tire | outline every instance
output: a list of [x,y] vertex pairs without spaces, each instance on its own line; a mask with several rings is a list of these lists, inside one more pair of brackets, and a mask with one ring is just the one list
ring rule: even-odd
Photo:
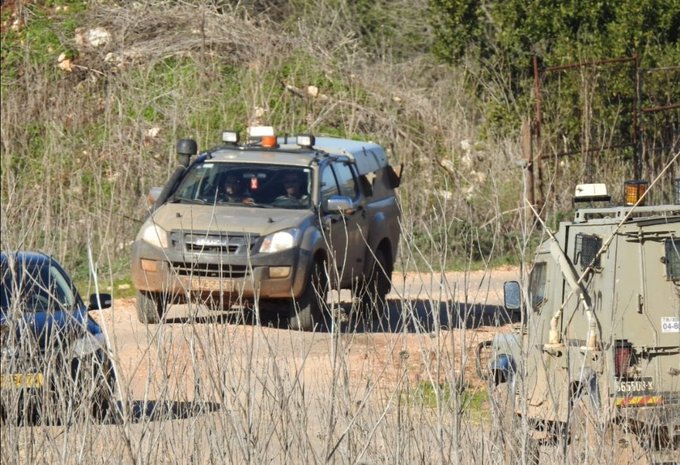
[[326,264],[325,260],[316,260],[312,266],[310,279],[301,297],[293,302],[289,317],[289,327],[294,330],[309,331],[313,330],[315,326],[323,321],[326,310],[326,298],[329,286],[326,271]]
[[148,324],[156,324],[160,322],[167,308],[167,303],[163,297],[163,296],[157,293],[153,293],[138,291],[136,298],[136,307],[138,319],[141,323]]
[[47,374],[47,381],[38,400],[37,421],[45,425],[66,425],[77,424],[87,421],[101,422],[107,417],[111,418],[116,404],[114,396],[115,386],[115,374],[110,360],[106,354],[100,350],[65,362],[59,356],[54,364],[56,368]]
[[116,402],[114,394],[115,393],[116,379],[112,364],[109,358],[105,357],[101,364],[95,367],[95,378],[97,382],[97,388],[90,399],[85,399],[89,404],[89,409],[96,420],[101,422],[115,414],[116,410]]
[[391,278],[393,267],[393,263],[388,257],[382,249],[377,249],[374,253],[370,255],[367,276],[361,291],[361,303],[363,312],[369,315],[374,315],[378,316],[383,313],[386,303],[386,296],[389,292],[391,288]]
[[89,416],[99,422],[103,421],[114,410],[115,400],[114,396],[115,384],[115,374],[110,359],[100,352],[80,359],[74,359],[71,364],[71,374],[73,386],[71,391],[75,404],[74,413],[84,416]]
[[495,385],[492,390],[491,402],[492,412],[494,419],[494,432],[497,438],[496,443],[500,446],[504,465],[514,465],[520,463],[539,465],[539,452],[538,441],[531,436],[531,429],[526,440],[526,447],[523,451],[522,424],[522,418],[515,413],[515,395],[512,382],[502,382]]
[[593,465],[603,463],[614,463],[618,465],[650,465],[652,461],[648,453],[641,444],[635,432],[630,430],[625,422],[619,424],[606,418],[601,418],[587,396],[582,396],[574,402],[568,422],[569,442],[566,449],[567,455],[566,463],[576,465]]

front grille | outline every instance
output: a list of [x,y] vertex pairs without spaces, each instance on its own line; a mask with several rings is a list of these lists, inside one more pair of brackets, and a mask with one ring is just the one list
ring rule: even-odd
[[196,252],[219,253],[228,253],[235,254],[238,250],[238,246],[232,245],[214,245],[210,246],[187,243],[186,246],[186,250],[190,252]]
[[215,263],[198,263],[176,262],[172,262],[171,265],[174,271],[180,276],[195,276],[221,278],[242,278],[249,275],[249,268],[244,265],[234,265]]
[[246,255],[251,252],[258,238],[258,235],[249,235],[234,233],[212,233],[197,231],[188,232],[176,230],[171,232],[170,236],[172,248],[194,254],[227,255]]

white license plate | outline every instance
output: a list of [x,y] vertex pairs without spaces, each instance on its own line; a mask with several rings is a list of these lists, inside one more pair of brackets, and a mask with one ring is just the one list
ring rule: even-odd
[[654,388],[653,381],[651,377],[647,377],[636,380],[617,381],[616,385],[617,387],[617,394],[620,395],[643,394],[653,392]]
[[235,288],[234,280],[197,276],[193,276],[187,280],[186,284],[189,288],[190,291],[205,291],[228,292],[233,292]]

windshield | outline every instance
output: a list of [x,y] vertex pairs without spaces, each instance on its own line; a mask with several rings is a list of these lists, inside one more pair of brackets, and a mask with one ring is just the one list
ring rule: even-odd
[[244,164],[216,162],[207,159],[205,162],[193,165],[169,200],[171,202],[205,204],[226,204],[247,207],[260,207],[302,209],[310,208],[311,172],[310,168],[276,165]]
[[66,310],[72,309],[76,304],[76,297],[70,283],[58,268],[47,264],[25,263],[18,262],[15,268],[9,267],[3,260],[2,267],[2,279],[0,287],[0,307],[3,312],[14,306],[22,311],[35,312]]

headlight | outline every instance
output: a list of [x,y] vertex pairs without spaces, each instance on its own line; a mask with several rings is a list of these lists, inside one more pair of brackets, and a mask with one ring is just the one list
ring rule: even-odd
[[272,253],[290,249],[296,245],[299,229],[288,229],[290,230],[281,231],[271,234],[265,237],[260,248],[260,253]]
[[166,248],[168,247],[168,233],[162,228],[158,225],[154,223],[147,223],[143,228],[139,235],[140,239],[148,243],[157,247]]
[[78,358],[86,356],[95,352],[100,349],[106,349],[106,342],[103,334],[101,333],[94,335],[90,333],[86,333],[83,337],[75,341],[72,347],[73,355]]

